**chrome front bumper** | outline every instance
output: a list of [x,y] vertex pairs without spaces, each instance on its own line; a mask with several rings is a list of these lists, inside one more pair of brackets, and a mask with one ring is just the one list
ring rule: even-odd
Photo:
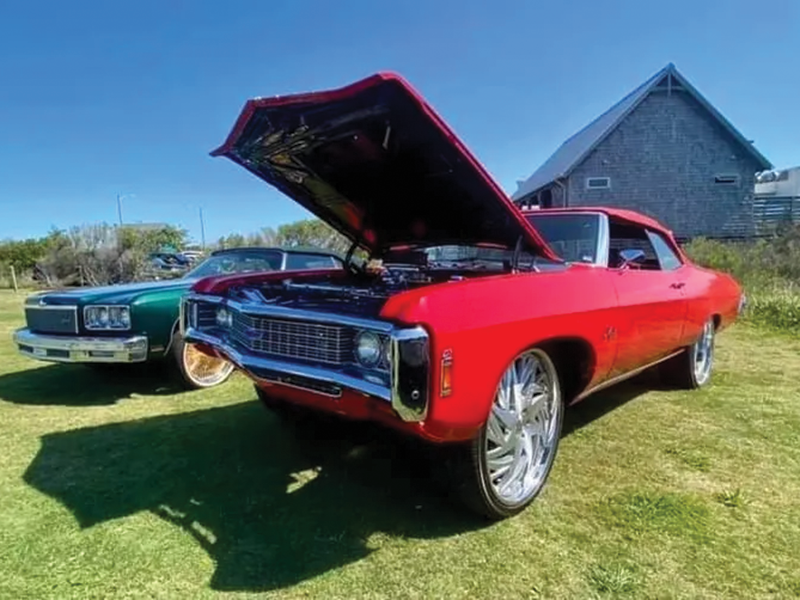
[[45,335],[30,332],[26,327],[13,332],[13,340],[20,354],[35,359],[45,361],[71,363],[132,363],[146,361],[148,354],[148,337],[139,335],[121,338],[87,337],[76,337]]
[[[370,321],[305,310],[289,309],[255,303],[246,305],[229,299],[197,294],[191,294],[183,298],[180,307],[181,332],[186,342],[205,345],[217,351],[255,379],[276,383],[336,398],[346,389],[388,402],[403,420],[419,422],[426,418],[429,406],[431,365],[429,336],[423,328],[418,326],[398,328],[386,322]],[[377,381],[344,365],[337,368],[326,368],[256,352],[243,348],[226,334],[201,330],[194,326],[198,318],[191,307],[199,302],[221,306],[247,314],[263,316],[305,319],[309,321],[360,324],[374,328],[382,328],[390,337],[392,362],[388,381]]]

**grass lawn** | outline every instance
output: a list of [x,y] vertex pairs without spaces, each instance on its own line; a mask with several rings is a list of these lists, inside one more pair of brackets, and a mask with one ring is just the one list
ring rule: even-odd
[[535,504],[518,518],[487,526],[449,504],[436,489],[416,451],[382,430],[355,428],[288,428],[256,402],[252,388],[240,374],[218,389],[179,394],[163,379],[140,372],[110,380],[79,366],[46,365],[16,355],[9,337],[20,323],[22,295],[0,292],[0,598],[209,597],[214,595],[343,598],[607,598],[800,598],[800,343],[739,324],[719,337],[714,384],[698,393],[646,391],[647,377],[594,396],[570,412],[551,480]]

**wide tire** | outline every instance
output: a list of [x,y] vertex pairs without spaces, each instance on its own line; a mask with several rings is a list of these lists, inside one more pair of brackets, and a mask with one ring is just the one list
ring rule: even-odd
[[659,374],[662,381],[666,386],[679,389],[695,389],[705,386],[711,379],[713,370],[716,332],[715,320],[710,317],[705,323],[699,338],[683,352],[659,365]]
[[195,349],[193,345],[187,344],[181,335],[180,331],[174,331],[171,351],[174,370],[181,385],[188,390],[204,389],[214,387],[223,383],[229,378],[235,369],[234,365],[226,360],[208,356]]
[[520,513],[539,495],[547,480],[557,452],[563,423],[564,406],[559,377],[554,364],[546,352],[535,347],[517,356],[504,373],[496,391],[488,418],[477,436],[469,443],[452,448],[446,464],[451,483],[461,500],[472,510],[492,520],[504,519]]

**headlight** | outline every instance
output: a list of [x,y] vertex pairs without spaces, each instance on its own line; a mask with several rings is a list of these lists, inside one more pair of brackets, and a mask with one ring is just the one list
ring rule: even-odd
[[113,305],[93,305],[84,307],[84,324],[87,330],[127,330],[131,328],[130,308],[127,306]]
[[362,331],[356,336],[355,353],[358,362],[364,366],[371,367],[378,366],[385,352],[385,345],[381,339],[376,333],[368,331]]
[[216,323],[220,327],[232,327],[232,315],[225,307],[221,307],[217,309],[215,317]]

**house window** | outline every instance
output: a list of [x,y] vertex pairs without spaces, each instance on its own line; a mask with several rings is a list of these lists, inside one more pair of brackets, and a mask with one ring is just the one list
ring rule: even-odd
[[739,184],[739,174],[721,174],[715,176],[714,180],[715,184],[726,185],[730,185],[735,186]]
[[610,189],[610,177],[591,177],[586,179],[586,189]]

